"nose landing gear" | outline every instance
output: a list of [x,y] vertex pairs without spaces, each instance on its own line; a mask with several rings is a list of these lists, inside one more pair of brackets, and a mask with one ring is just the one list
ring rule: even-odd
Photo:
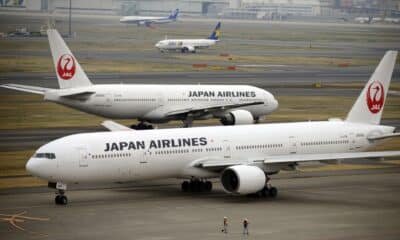
[[63,183],[59,182],[55,183],[53,182],[49,182],[48,185],[49,188],[54,188],[58,191],[56,191],[55,203],[58,205],[67,205],[68,201],[68,199],[66,195],[65,194],[66,188],[67,190],[67,185]]

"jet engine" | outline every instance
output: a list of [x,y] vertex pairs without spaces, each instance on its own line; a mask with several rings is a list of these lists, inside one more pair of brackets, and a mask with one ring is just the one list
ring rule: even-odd
[[229,167],[224,170],[221,175],[221,180],[224,190],[227,192],[240,195],[245,194],[250,194],[255,193],[263,189],[265,185],[266,181],[266,177],[264,172],[260,168],[253,166],[239,165]]
[[194,47],[192,46],[183,46],[181,51],[184,53],[191,52],[191,53],[195,53],[196,51]]
[[244,110],[236,110],[229,112],[223,116],[220,120],[223,125],[235,125],[252,124],[254,123],[254,119],[252,114],[248,111]]

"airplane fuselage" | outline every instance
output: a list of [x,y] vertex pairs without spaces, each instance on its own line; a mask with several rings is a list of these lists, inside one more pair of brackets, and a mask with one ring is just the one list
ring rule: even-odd
[[[275,173],[282,169],[288,168],[288,164],[264,164],[264,159],[271,156],[287,154],[291,155],[313,153],[361,152],[375,145],[378,141],[369,141],[367,137],[387,134],[394,132],[394,127],[353,123],[337,121],[288,123],[276,124],[250,125],[230,127],[204,127],[185,129],[171,129],[140,131],[94,133],[76,134],[59,139],[42,146],[36,153],[51,153],[55,155],[54,159],[37,158],[33,157],[29,160],[27,167],[31,173],[52,182],[74,183],[93,182],[113,182],[163,178],[188,178],[192,176],[205,178],[218,177],[219,173],[196,167],[196,162],[205,159],[213,159],[227,161],[237,161],[241,164],[243,159],[247,159],[247,165],[258,166],[267,173]],[[34,169],[40,169],[37,174]]]
[[[227,86],[219,85],[127,85],[122,84],[118,85],[95,85],[73,89],[73,91],[88,92],[93,92],[93,94],[71,97],[60,97],[59,93],[70,91],[68,90],[52,90],[45,93],[45,100],[56,102],[89,113],[109,118],[128,119],[140,119],[152,122],[165,122],[178,117],[173,112],[184,109],[204,108],[212,108],[212,106],[221,105],[238,104],[257,101],[263,102],[263,104],[248,106],[239,108],[249,111],[255,117],[259,117],[270,113],[277,108],[277,102],[273,96],[265,90],[251,86],[241,85],[231,85]],[[222,114],[221,111],[217,112],[211,111],[207,114],[192,117],[196,118],[205,119],[213,117],[217,114]]]
[[158,49],[163,50],[180,50],[185,47],[192,47],[195,49],[207,48],[216,44],[217,40],[207,39],[165,39],[167,40],[162,40],[160,41],[155,45]]

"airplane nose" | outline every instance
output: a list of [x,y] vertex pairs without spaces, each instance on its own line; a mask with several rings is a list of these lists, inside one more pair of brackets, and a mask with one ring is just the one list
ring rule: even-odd
[[279,105],[278,101],[274,98],[273,101],[272,106],[273,104],[273,109],[276,110],[277,109]]
[[30,174],[34,176],[38,176],[39,166],[38,168],[38,163],[37,159],[31,159],[33,158],[29,159],[27,163],[26,164],[26,169]]

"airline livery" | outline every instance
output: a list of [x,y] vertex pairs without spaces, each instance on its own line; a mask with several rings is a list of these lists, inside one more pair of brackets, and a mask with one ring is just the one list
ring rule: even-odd
[[56,73],[60,89],[56,89],[16,84],[6,84],[1,87],[43,95],[45,100],[54,102],[89,113],[108,118],[125,119],[138,119],[140,123],[131,127],[135,129],[148,129],[153,127],[146,123],[163,123],[173,120],[182,120],[186,127],[191,126],[193,121],[214,118],[219,118],[224,125],[251,124],[278,108],[278,103],[272,94],[262,89],[245,85],[184,85],[128,84],[115,84],[93,85],[72,53],[56,30],[50,28],[48,35]]
[[183,53],[189,53],[187,52],[195,53],[197,49],[206,48],[207,48],[214,45],[219,41],[221,34],[221,24],[219,21],[209,37],[206,39],[167,39],[159,41],[155,46],[157,48],[162,52],[167,51],[175,51],[179,50]]
[[39,148],[27,163],[26,168],[33,175],[48,181],[50,187],[56,188],[58,193],[54,201],[58,204],[67,204],[66,190],[68,184],[95,182],[119,182],[148,179],[171,178],[191,179],[182,183],[182,191],[211,191],[213,185],[206,179],[219,178],[226,192],[239,195],[256,193],[261,196],[277,197],[277,189],[269,184],[270,176],[282,170],[295,170],[298,163],[309,161],[323,161],[340,159],[373,158],[400,156],[400,151],[363,152],[387,138],[400,136],[393,127],[380,125],[381,118],[397,54],[395,51],[388,51],[383,58],[351,109],[345,120],[333,119],[326,121],[247,125],[243,126],[186,128],[140,131],[129,130],[125,127],[113,122],[104,122],[112,132],[85,133],[67,136],[51,142]]
[[161,24],[168,23],[176,21],[179,13],[179,9],[177,9],[171,13],[168,17],[163,17],[143,16],[125,16],[120,19],[121,24],[122,23],[133,24],[137,24],[137,26],[141,26],[152,27],[153,24]]

